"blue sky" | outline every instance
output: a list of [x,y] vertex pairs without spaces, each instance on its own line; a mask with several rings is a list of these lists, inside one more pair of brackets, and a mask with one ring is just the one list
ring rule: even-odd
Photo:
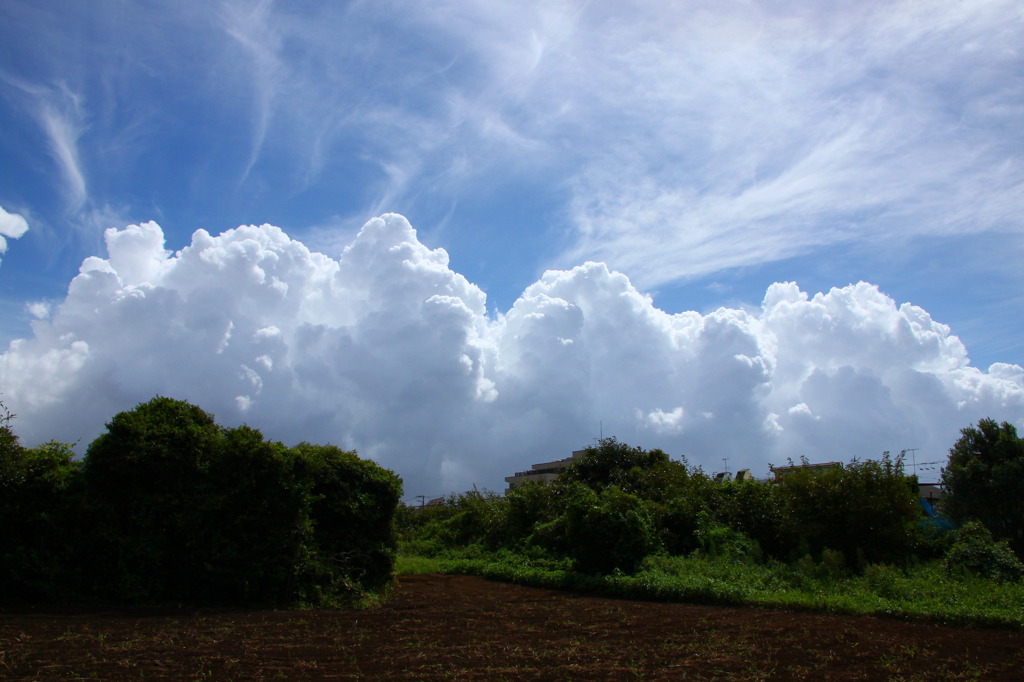
[[[769,285],[793,281],[808,295],[869,281],[896,304],[917,305],[962,342],[971,366],[986,378],[991,364],[1024,365],[1023,269],[1017,265],[1024,250],[1024,10],[1015,2],[762,3],[454,2],[43,2],[10,0],[0,5],[0,229],[5,238],[0,273],[0,342],[26,339],[45,357],[45,325],[74,335],[68,287],[87,257],[109,257],[103,231],[153,221],[160,225],[170,259],[201,228],[215,236],[240,225],[274,225],[303,246],[337,260],[368,220],[391,211],[406,216],[422,246],[447,251],[450,270],[487,294],[482,324],[496,324],[548,269],[568,272],[588,261],[604,263],[665,313],[740,311],[757,316]],[[30,397],[8,356],[4,392],[34,436],[67,396]],[[168,388],[157,380],[109,400],[113,407]],[[1012,420],[1024,419],[1015,397],[994,403]],[[365,451],[374,447],[370,434],[338,437]],[[853,361],[837,359],[829,365],[834,375]],[[534,445],[555,450],[566,445],[558,439]],[[424,479],[463,485],[464,477]]]

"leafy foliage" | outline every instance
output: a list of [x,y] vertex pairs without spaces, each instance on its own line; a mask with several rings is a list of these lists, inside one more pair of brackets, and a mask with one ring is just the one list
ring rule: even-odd
[[159,396],[128,411],[117,414],[107,426],[107,432],[94,439],[86,451],[84,470],[89,506],[93,511],[94,542],[84,548],[86,565],[94,570],[89,580],[97,587],[101,598],[134,602],[163,601],[187,601],[203,584],[203,574],[195,569],[207,563],[204,548],[207,519],[205,473],[220,447],[221,431],[210,415],[194,405]]
[[700,553],[705,556],[734,563],[756,563],[762,559],[762,552],[758,543],[743,532],[714,521],[705,511],[699,515],[696,537],[700,546]]
[[435,555],[457,547],[478,547],[482,551],[508,550],[539,558],[570,559],[582,573],[632,572],[651,554],[687,555],[699,551],[704,555],[742,563],[769,559],[794,561],[808,554],[816,566],[823,556],[843,567],[861,570],[871,562],[906,562],[918,541],[916,531],[919,512],[913,480],[905,476],[900,461],[885,454],[880,461],[856,462],[822,473],[796,470],[781,482],[745,481],[718,482],[683,461],[672,461],[660,450],[646,451],[608,438],[575,459],[553,485],[530,484],[512,489],[505,497],[475,493],[451,497],[444,509],[418,511],[419,522],[410,526],[404,538],[422,551],[433,545]]
[[848,465],[824,471],[798,470],[789,473],[779,484],[779,493],[786,507],[785,523],[790,534],[808,551],[818,555],[826,548],[842,552],[848,564],[862,567],[868,563],[903,561],[907,559],[913,544],[919,509],[914,481],[904,475],[901,459],[893,460],[887,452],[880,461],[852,461]]
[[301,585],[304,600],[314,603],[328,602],[350,591],[380,591],[390,582],[396,551],[394,515],[402,493],[401,482],[392,472],[335,446],[302,443],[291,449],[296,482],[302,495],[304,513],[303,526],[312,529],[304,549],[314,578]]
[[995,540],[989,530],[980,522],[972,521],[967,523],[956,532],[954,541],[946,555],[945,562],[947,573],[953,574],[963,572],[984,578],[1000,581],[1019,581],[1024,575],[1024,564],[1018,559],[1010,548],[1006,540]]
[[961,436],[950,450],[950,459],[941,476],[946,494],[941,503],[943,512],[959,524],[974,520],[982,522],[995,537],[1007,539],[1018,556],[1024,557],[1024,439],[1019,438],[1014,425],[1004,422],[998,425],[993,419],[981,419],[976,427],[967,427],[961,430]]
[[642,493],[648,486],[642,484],[644,471],[669,462],[669,456],[660,450],[647,451],[618,442],[614,437],[599,439],[597,447],[586,447],[584,456],[574,460],[558,479],[566,484],[580,483],[597,491],[613,485],[628,493]]
[[[9,438],[0,452],[0,602],[36,600],[49,601],[61,599],[72,593],[76,578],[75,551],[81,516],[80,502],[81,470],[79,463],[72,460],[73,452],[68,444],[52,442],[34,448],[22,449],[15,438]],[[11,436],[8,422],[0,430]]]
[[653,523],[647,507],[640,498],[613,485],[604,488],[599,492],[578,483],[570,483],[567,494],[561,543],[575,563],[576,568],[585,573],[607,574],[617,570],[629,573],[634,572],[644,557],[658,548]]
[[286,603],[297,599],[295,576],[309,534],[305,520],[305,502],[295,480],[293,456],[282,444],[265,441],[259,431],[243,426],[224,431],[219,441],[217,455],[211,458],[202,478],[201,489],[196,491],[196,520],[202,527],[194,538],[198,551],[191,571],[195,577],[187,586],[190,596],[205,603]]
[[336,447],[304,443],[292,448],[266,440],[259,431],[246,426],[227,430],[217,425],[211,415],[186,402],[159,397],[113,417],[106,431],[89,446],[83,463],[73,461],[71,447],[55,443],[24,451],[14,439],[0,461],[0,481],[5,493],[0,504],[4,548],[0,561],[0,577],[36,601],[96,600],[119,603],[262,604],[337,604],[385,588],[391,579],[396,547],[393,519],[402,488],[399,479],[391,472]]

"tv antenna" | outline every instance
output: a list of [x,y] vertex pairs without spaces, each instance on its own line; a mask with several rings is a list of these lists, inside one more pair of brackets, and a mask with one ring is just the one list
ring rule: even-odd
[[908,448],[903,451],[908,452],[912,455],[912,467],[913,475],[917,475],[916,462],[916,452],[921,448]]

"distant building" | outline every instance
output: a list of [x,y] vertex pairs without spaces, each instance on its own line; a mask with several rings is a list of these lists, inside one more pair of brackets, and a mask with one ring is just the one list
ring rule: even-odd
[[740,469],[734,476],[729,472],[723,472],[717,473],[714,477],[714,481],[722,483],[734,480],[738,482],[743,481],[750,481],[755,480],[749,469]]
[[447,497],[438,497],[427,500],[424,496],[420,496],[420,504],[416,506],[409,505],[413,511],[419,511],[429,509],[437,509],[446,506],[447,502]]
[[572,451],[572,457],[534,464],[529,470],[517,472],[513,475],[505,478],[510,490],[520,485],[531,482],[536,482],[544,484],[550,484],[557,480],[560,474],[571,464],[574,459],[581,457],[585,454],[586,450]]
[[918,486],[920,498],[926,500],[933,505],[944,496],[944,491],[941,483],[919,483]]
[[838,462],[826,462],[824,463],[812,463],[779,467],[771,467],[771,470],[774,475],[774,480],[779,481],[788,475],[797,471],[808,471],[814,474],[820,474],[835,469],[842,469],[842,464]]

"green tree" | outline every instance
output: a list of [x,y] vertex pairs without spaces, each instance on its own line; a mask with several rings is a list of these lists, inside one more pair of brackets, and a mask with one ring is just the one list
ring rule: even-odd
[[83,565],[91,569],[90,580],[100,600],[136,603],[278,603],[337,604],[384,587],[391,580],[395,549],[393,518],[402,487],[395,474],[338,447],[303,443],[291,448],[265,439],[258,430],[245,426],[228,430],[218,426],[211,415],[186,402],[159,397],[115,416],[104,433],[88,447],[84,471],[92,523]]
[[785,509],[785,530],[802,549],[817,555],[826,549],[842,552],[848,565],[862,567],[867,563],[875,563],[903,561],[909,556],[913,543],[916,525],[920,512],[914,480],[904,474],[901,458],[893,459],[886,452],[881,460],[853,461],[845,466],[822,472],[799,470],[791,472],[778,484]]
[[941,510],[956,523],[961,524],[974,520],[982,522],[996,538],[1007,539],[1017,555],[1024,557],[1024,439],[1019,438],[1015,426],[1006,422],[998,424],[993,419],[980,419],[976,427],[970,426],[961,430],[961,436],[950,450],[950,459],[942,474],[945,495],[941,503]]
[[393,472],[367,460],[360,459],[354,451],[345,451],[335,446],[301,443],[290,449],[296,469],[296,482],[304,493],[306,506],[306,527],[312,532],[303,557],[307,563],[300,581],[302,599],[310,603],[329,603],[361,593],[382,590],[392,579],[397,543],[395,516],[402,493],[402,482]]
[[293,457],[286,447],[278,442],[266,441],[258,430],[242,426],[224,431],[215,456],[211,458],[203,479],[203,487],[199,497],[201,528],[196,536],[197,549],[190,589],[195,598],[204,603],[280,604],[294,600],[295,569],[308,537],[304,494],[295,480]]
[[[11,424],[15,416],[9,410],[4,403],[0,400],[0,476],[4,476],[8,464],[15,462],[21,451],[19,439],[12,429]],[[0,484],[4,480],[0,478]]]
[[78,586],[75,551],[78,544],[80,515],[76,513],[81,485],[81,469],[69,444],[52,442],[33,448],[22,448],[11,427],[12,415],[0,402],[0,603],[19,601],[48,601],[76,598]]
[[186,402],[159,396],[132,409],[115,415],[103,433],[89,445],[85,458],[85,478],[93,508],[96,537],[86,564],[95,570],[93,578],[101,597],[134,602],[167,601],[190,601],[199,580],[194,567],[203,564],[206,532],[205,473],[223,435],[210,414]]
[[513,546],[525,543],[538,525],[550,522],[558,515],[560,510],[554,487],[535,482],[531,482],[511,488],[505,495],[507,502],[505,521],[508,541]]
[[1006,540],[996,540],[985,526],[977,521],[969,521],[954,533],[954,540],[945,557],[946,573],[953,574],[964,572],[985,578],[1000,581],[1016,581],[1024,577],[1024,566],[1011,549]]
[[616,486],[629,493],[643,493],[638,488],[638,483],[645,471],[669,462],[669,455],[658,449],[648,451],[619,442],[614,437],[599,439],[597,446],[586,447],[584,456],[573,460],[559,478],[559,484],[581,483],[597,491],[608,486]]
[[713,483],[716,490],[713,513],[717,521],[753,539],[765,553],[778,558],[787,558],[796,547],[792,533],[787,532],[785,499],[780,487],[772,484],[754,480]]
[[588,573],[605,574],[618,570],[630,573],[635,571],[644,557],[658,549],[657,537],[650,512],[643,500],[612,485],[597,492],[579,483],[572,483],[566,490],[564,519],[560,525],[564,534],[560,541],[577,570]]

